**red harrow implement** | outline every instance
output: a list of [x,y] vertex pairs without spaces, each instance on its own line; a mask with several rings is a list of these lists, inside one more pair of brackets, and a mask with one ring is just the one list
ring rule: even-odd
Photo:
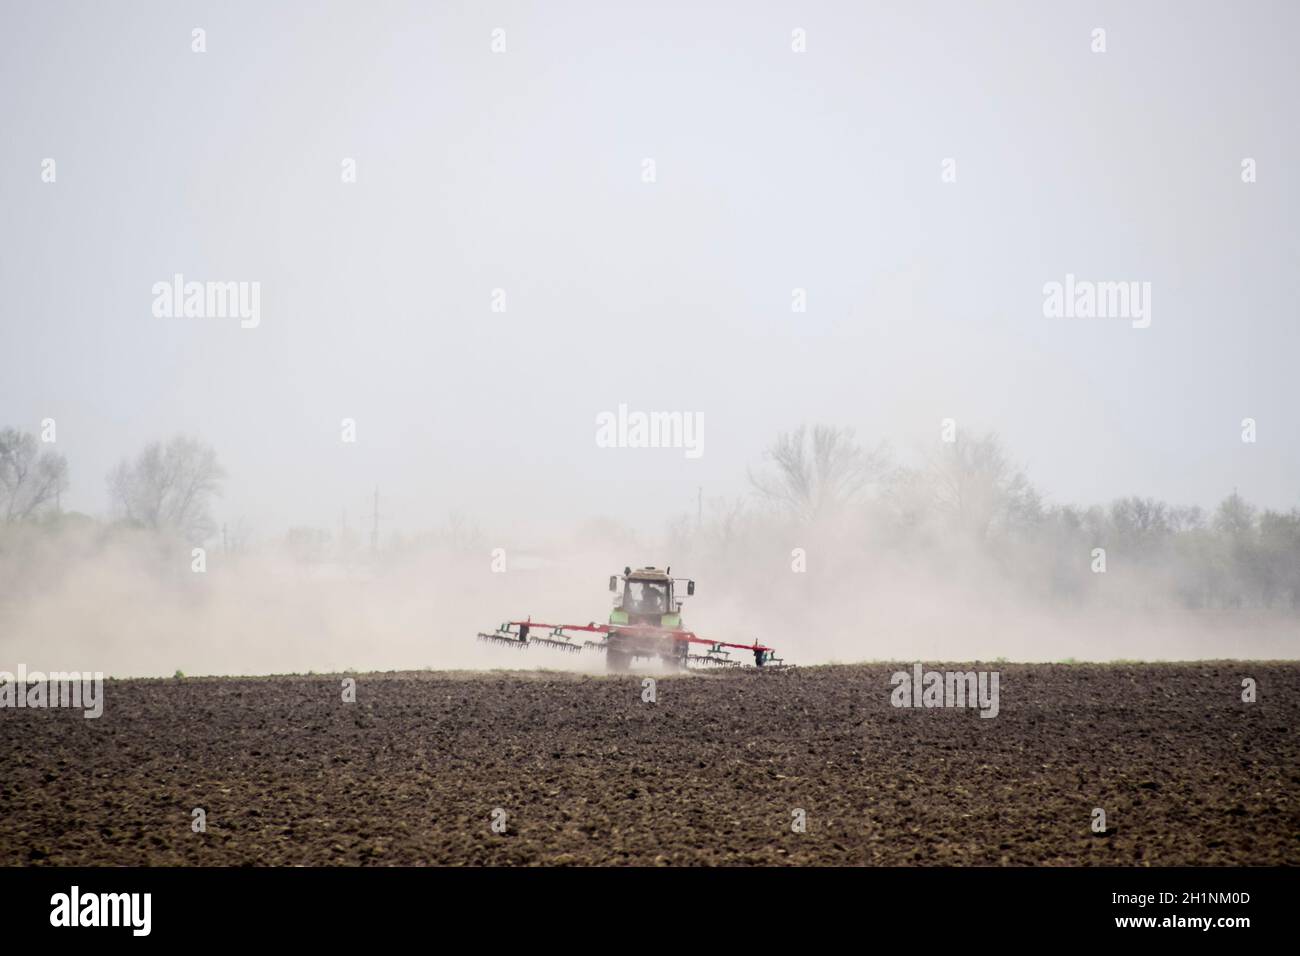
[[[674,597],[675,580],[667,572],[648,567],[635,571],[626,567],[622,576],[610,576],[609,589],[619,595],[608,624],[546,624],[529,620],[504,622],[494,632],[477,634],[479,640],[520,650],[535,646],[576,653],[586,650],[605,653],[609,671],[625,671],[635,658],[659,659],[671,668],[748,666],[745,659],[751,655],[753,667],[785,667],[773,648],[756,643],[744,644],[709,640],[681,627],[681,602]],[[694,581],[687,580],[687,595],[694,595]],[[741,659],[731,657],[731,651],[747,652]]]

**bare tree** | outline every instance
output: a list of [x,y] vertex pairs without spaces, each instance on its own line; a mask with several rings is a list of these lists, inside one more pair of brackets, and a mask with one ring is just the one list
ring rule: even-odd
[[211,498],[220,492],[220,481],[226,476],[212,448],[193,438],[177,435],[165,443],[155,442],[147,446],[133,462],[123,461],[108,476],[110,497],[115,513],[128,522],[152,529],[177,531],[194,541],[207,540],[215,528],[209,510]]
[[1169,513],[1169,520],[1171,528],[1176,532],[1194,531],[1204,528],[1206,520],[1203,509],[1198,506],[1174,506]]
[[751,523],[752,517],[743,498],[729,500],[724,497],[718,497],[707,500],[709,516],[700,530],[708,541],[714,544],[725,553],[742,542]]
[[1213,527],[1219,533],[1233,539],[1244,539],[1250,536],[1255,529],[1256,517],[1256,509],[1248,503],[1235,491],[1220,503],[1213,519]]
[[1116,533],[1118,542],[1133,554],[1143,554],[1151,556],[1167,541],[1174,531],[1171,508],[1157,499],[1131,496],[1114,500],[1110,507],[1110,522]]
[[981,539],[993,531],[1035,521],[1041,516],[1041,500],[1023,472],[1010,461],[996,433],[989,433],[977,438],[969,439],[960,436],[940,453],[928,459],[928,472],[936,505],[954,517],[960,526]]
[[483,550],[483,533],[476,520],[462,509],[454,508],[448,512],[444,522],[434,535],[436,541],[442,546],[452,551],[461,552],[473,552]]
[[36,436],[10,428],[0,430],[0,510],[6,523],[26,519],[57,500],[68,484],[68,467],[65,457],[50,450],[42,451]]
[[860,497],[866,488],[885,474],[888,461],[888,451],[883,444],[870,452],[857,444],[851,429],[816,424],[810,431],[805,425],[790,433],[781,433],[766,455],[774,467],[770,471],[749,474],[750,483],[762,497],[802,520],[813,521],[834,516]]
[[1259,569],[1261,588],[1266,605],[1278,596],[1293,609],[1300,610],[1300,509],[1293,509],[1287,514],[1266,510],[1260,515],[1260,532],[1262,556]]

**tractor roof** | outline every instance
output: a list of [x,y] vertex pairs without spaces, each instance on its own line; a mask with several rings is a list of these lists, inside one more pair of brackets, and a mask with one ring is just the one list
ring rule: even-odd
[[627,581],[635,581],[666,582],[670,579],[665,571],[651,567],[633,570],[627,577]]

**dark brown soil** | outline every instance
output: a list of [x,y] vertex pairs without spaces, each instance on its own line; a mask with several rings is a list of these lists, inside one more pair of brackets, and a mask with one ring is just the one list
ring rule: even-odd
[[[981,720],[974,711],[897,709],[889,703],[893,665],[840,666],[658,678],[656,703],[643,703],[641,676],[433,673],[357,675],[357,703],[342,703],[341,677],[111,681],[101,720],[68,711],[0,710],[0,864],[1016,864],[1300,864],[1300,665],[1225,662],[1183,665],[981,665],[1001,672],[999,717]],[[1258,702],[1241,702],[1241,680],[1257,680]],[[191,810],[206,810],[207,832],[193,833]],[[1094,807],[1106,810],[1106,833],[1091,832]],[[504,835],[491,829],[496,808],[506,811]],[[799,808],[806,812],[806,833],[790,827]]]

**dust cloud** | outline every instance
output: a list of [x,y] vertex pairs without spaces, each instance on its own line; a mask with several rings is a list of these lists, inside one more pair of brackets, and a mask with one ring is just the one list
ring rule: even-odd
[[432,669],[546,668],[603,672],[603,656],[593,652],[571,655],[536,648],[520,651],[474,641],[474,634],[526,616],[548,623],[605,622],[611,602],[606,579],[627,566],[656,565],[697,581],[696,596],[684,598],[684,625],[705,637],[736,643],[761,642],[775,647],[788,663],[804,665],[872,660],[1098,661],[1295,658],[1300,630],[1295,615],[1275,608],[1182,608],[1158,570],[1113,569],[1105,576],[1092,574],[1085,552],[1072,571],[1085,586],[1111,588],[1069,598],[1038,594],[1017,576],[1028,560],[1020,555],[1007,570],[984,553],[947,543],[902,549],[888,545],[886,532],[856,523],[818,531],[755,512],[741,529],[720,534],[714,522],[669,531],[656,541],[627,532],[609,545],[592,546],[585,527],[571,540],[505,542],[496,554],[491,546],[421,543],[343,557],[327,546],[308,556],[273,541],[232,553],[209,548],[199,572],[190,546],[164,534],[86,520],[6,528],[0,538],[0,669],[92,670],[115,676],[227,675]]

